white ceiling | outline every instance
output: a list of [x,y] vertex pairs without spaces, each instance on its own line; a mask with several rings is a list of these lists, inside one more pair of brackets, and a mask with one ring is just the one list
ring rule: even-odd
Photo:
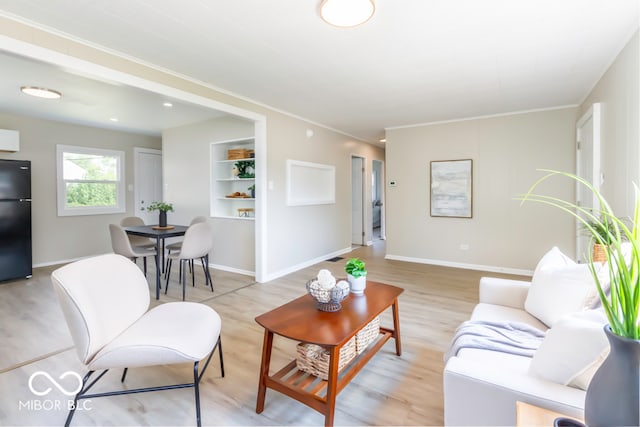
[[[16,17],[141,60],[371,142],[383,136],[385,128],[578,104],[582,101],[639,26],[640,0],[376,0],[375,16],[363,26],[343,30],[325,24],[318,16],[319,0],[0,0],[0,15]],[[94,98],[86,103],[104,103],[104,93],[98,102]],[[0,59],[4,79],[4,57]]]

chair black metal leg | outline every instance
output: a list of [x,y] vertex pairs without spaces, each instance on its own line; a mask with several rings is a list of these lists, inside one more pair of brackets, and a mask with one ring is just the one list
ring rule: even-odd
[[[196,403],[196,409],[197,425],[201,427],[201,409],[199,391],[199,383],[205,372],[216,348],[219,350],[222,370],[222,375],[224,378],[224,369],[222,365],[222,354],[220,337],[218,337],[218,341],[215,348],[209,354],[204,365],[199,373],[199,362],[194,362],[193,377],[193,382],[189,383],[150,387],[125,390],[111,391],[87,394],[92,387],[109,371],[108,369],[103,371],[94,379],[89,384],[89,380],[95,371],[89,371],[82,380],[82,386],[80,390],[76,395],[65,422],[65,427],[69,427],[76,409],[78,406],[78,401],[82,399],[90,399],[94,398],[125,395],[165,390],[171,390],[194,387]],[[129,369],[125,367],[121,380],[123,382]]]
[[221,375],[224,379],[225,374],[224,371],[224,365],[222,348],[221,341],[221,337],[219,336],[218,340],[217,345],[219,356],[221,368]]
[[95,371],[89,371],[85,376],[82,381],[82,387],[79,392],[75,395],[73,405],[69,411],[68,415],[65,422],[65,427],[69,427],[70,424],[75,412],[80,395],[83,393],[85,386],[88,380],[93,373]]
[[128,371],[128,368],[124,368],[122,377],[121,378],[121,382],[124,382]]
[[199,386],[200,374],[199,376],[198,368],[199,362],[196,361],[194,364],[193,375],[194,373],[194,387],[195,397],[196,409],[196,413],[197,427],[201,427],[201,410],[200,405]]
[[144,255],[143,260],[144,272],[146,278],[147,272],[147,257],[145,256]]
[[186,260],[180,260],[180,277],[182,284],[182,298],[183,302],[185,300],[186,286],[186,268],[182,266]]
[[203,267],[203,271],[205,278],[205,286],[210,286],[213,293],[213,285],[212,280],[208,266],[208,255],[204,255],[206,256],[200,258]]
[[165,290],[165,294],[167,294],[169,281],[170,277],[170,273],[172,264],[172,260],[170,257],[167,261],[167,268],[165,271],[166,279]]
[[192,280],[192,287],[195,287],[195,275],[194,264],[194,260],[192,259],[188,261],[190,269]]

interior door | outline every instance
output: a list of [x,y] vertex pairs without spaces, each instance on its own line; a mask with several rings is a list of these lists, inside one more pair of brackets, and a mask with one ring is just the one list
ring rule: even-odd
[[134,200],[135,202],[134,215],[142,218],[146,224],[158,224],[158,212],[147,212],[145,207],[155,201],[162,201],[162,152],[158,150],[142,148],[134,148],[135,166],[135,173]]
[[[595,188],[599,190],[602,180],[600,161],[600,104],[597,103],[592,105],[586,113],[578,120],[576,128],[577,148],[577,169],[576,174],[594,185]],[[589,258],[590,244],[590,237],[585,233],[581,224],[577,220],[576,225],[576,258],[578,262],[587,262]],[[589,189],[582,185],[578,185],[576,190],[577,204],[583,207],[592,208],[597,206],[597,199]]]
[[364,207],[363,209],[364,193],[363,189],[364,187],[364,159],[361,157],[352,156],[352,236],[351,240],[352,244],[360,245],[364,245]]
[[383,174],[383,162],[379,160],[373,160],[372,163],[372,239],[384,239],[384,202],[383,181],[384,183]]

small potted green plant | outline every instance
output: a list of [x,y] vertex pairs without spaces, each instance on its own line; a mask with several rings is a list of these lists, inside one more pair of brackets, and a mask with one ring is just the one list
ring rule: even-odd
[[362,295],[366,287],[366,278],[367,272],[365,266],[365,262],[360,259],[356,258],[350,258],[345,265],[345,270],[347,273],[348,282],[350,283],[351,293],[358,295]]
[[587,219],[586,223],[583,227],[585,232],[592,237],[592,260],[595,262],[599,262],[603,263],[606,262],[606,251],[607,247],[613,244],[615,240],[615,236],[612,235],[615,225],[611,219],[603,218],[599,218],[591,220]]
[[255,178],[255,173],[253,172],[255,168],[255,160],[244,160],[242,161],[237,161],[234,165],[238,172],[238,178]]
[[158,202],[157,201],[151,203],[147,206],[146,210],[150,212],[153,211],[159,211],[159,227],[167,227],[167,212],[173,212],[174,210],[172,203]]

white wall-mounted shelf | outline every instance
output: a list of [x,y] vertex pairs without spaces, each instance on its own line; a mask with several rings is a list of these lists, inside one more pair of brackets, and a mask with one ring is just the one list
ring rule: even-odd
[[[254,138],[244,138],[232,140],[216,142],[211,144],[211,193],[210,206],[211,216],[215,218],[240,219],[243,220],[254,220],[254,217],[242,217],[238,215],[237,209],[255,208],[255,198],[229,198],[225,196],[236,192],[250,194],[249,187],[255,184],[255,177],[251,178],[240,178],[234,176],[233,169],[238,162],[248,162],[255,161],[255,158],[232,159],[228,159],[228,152],[232,149],[239,149],[254,150]],[[255,171],[248,171],[255,173]]]

